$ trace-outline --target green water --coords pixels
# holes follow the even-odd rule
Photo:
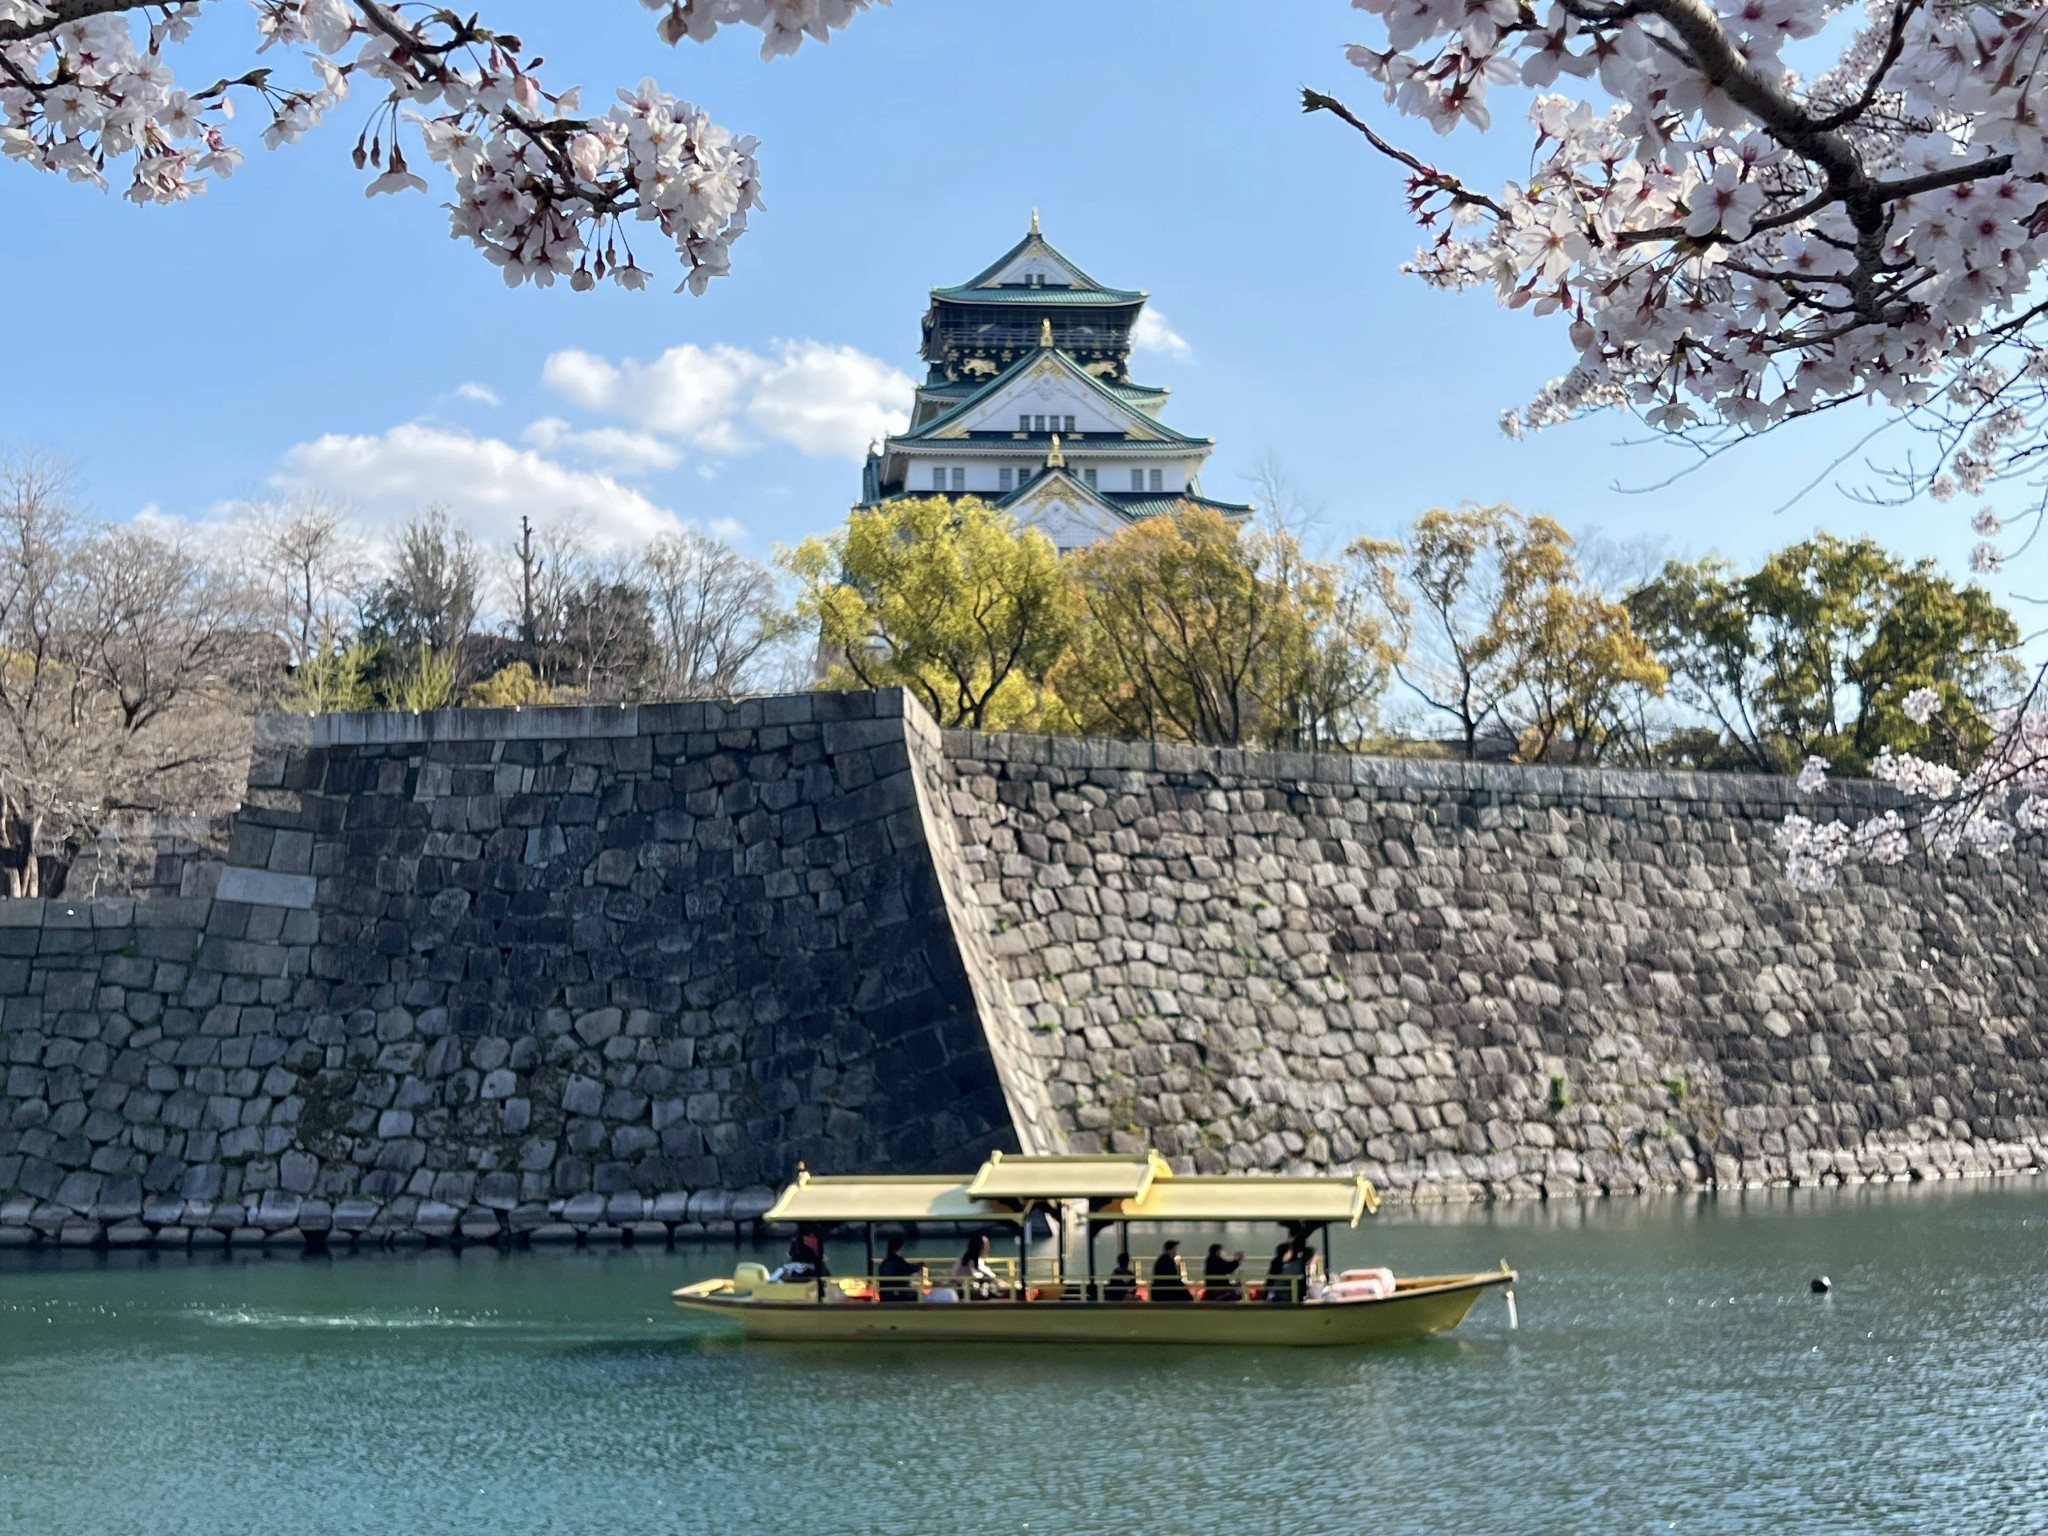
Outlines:
[[[729,1267],[732,1249],[299,1258],[13,1256],[0,1269],[0,1532],[149,1535],[483,1533],[1201,1533],[2016,1532],[2048,1529],[2048,1183],[1595,1203],[1381,1220],[1337,1255],[1412,1270],[1490,1266],[1509,1255],[1523,1271],[1518,1332],[1492,1296],[1453,1338],[1383,1351],[752,1346],[665,1307],[669,1287]],[[1823,1271],[1837,1283],[1825,1299],[1806,1288]]]

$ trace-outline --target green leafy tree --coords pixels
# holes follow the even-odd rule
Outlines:
[[[1042,532],[1019,529],[1007,514],[971,496],[955,502],[936,497],[903,499],[851,513],[844,528],[780,553],[779,560],[799,582],[798,612],[816,631],[828,664],[825,686],[843,689],[904,686],[944,725],[996,729],[1047,723],[1046,679],[1066,649],[1075,625],[1074,594],[1057,552]]]
[[[1361,541],[1350,553],[1348,567],[1309,560],[1285,530],[1240,532],[1212,510],[1186,503],[1171,512],[1143,520],[1071,558],[1076,586],[1087,619],[1058,675],[1058,691],[1080,729],[1218,745],[1333,746],[1356,742],[1372,719],[1372,705],[1385,685],[1392,656],[1377,587],[1369,601],[1357,584],[1376,578],[1378,547]]]
[[[1672,674],[1676,697],[1719,726],[1720,751],[1695,738],[1687,755],[1706,764],[1791,772],[1809,755],[1827,756],[1839,772],[1864,772],[1884,749],[1965,757],[1989,739],[1985,713],[2018,690],[2016,621],[1979,586],[1957,587],[1929,559],[1907,564],[1874,542],[1819,535],[1776,552],[1753,573],[1741,576],[1726,561],[1673,562],[1627,600],[1634,620]],[[1943,703],[1936,725],[1917,725],[1904,711],[1905,698],[1919,688],[1933,688]]]
[[[379,692],[381,702],[386,709],[419,712],[449,707],[455,702],[457,693],[455,661],[452,655],[422,643],[405,664],[389,672],[382,682]]]
[[[1669,674],[1635,632],[1627,608],[1592,587],[1561,580],[1545,585],[1515,614],[1513,650],[1519,659],[1520,683],[1507,708],[1517,726],[1517,755],[1525,761],[1604,762],[1624,753],[1643,758],[1649,737],[1641,725],[1641,702],[1664,694]]]
[[[1476,759],[1482,736],[1512,736],[1520,756],[1600,760],[1628,733],[1629,699],[1663,690],[1662,670],[1635,633],[1627,614],[1582,577],[1570,535],[1553,519],[1499,504],[1424,511],[1389,557],[1399,588],[1393,611],[1405,655],[1397,675],[1430,708],[1451,718],[1463,756]]]

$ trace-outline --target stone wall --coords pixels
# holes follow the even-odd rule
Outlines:
[[[0,1241],[293,1241],[334,1229],[354,1236],[689,1231],[758,1211],[800,1158],[835,1167],[952,1165],[1016,1143],[926,840],[896,693],[632,708],[347,716],[270,723],[214,890],[185,898],[0,904]]]
[[[610,709],[345,716],[269,723],[221,866],[188,866],[181,897],[0,903],[0,1244],[665,1237],[750,1218],[800,1160],[833,1169],[963,1167],[993,1148],[1157,1147],[1194,1169],[1362,1168],[1396,1194],[1449,1198],[1990,1173],[2048,1162],[2041,850],[1999,864],[1851,873],[1837,893],[1804,899],[1782,883],[1770,835],[1793,799],[1781,781],[1412,763],[946,733],[890,692]]]
[[[1814,810],[1780,779],[1407,762],[954,733],[946,741],[952,811],[978,912],[1033,1041],[1061,1132],[1074,1149],[1156,1147],[1198,1169],[1362,1168],[1388,1189],[1445,1199],[1984,1173],[2048,1164],[2048,964],[2038,941],[2048,891],[2038,845],[2000,863],[1850,872],[1829,896],[1803,898],[1782,881],[1771,835],[1789,809]]]

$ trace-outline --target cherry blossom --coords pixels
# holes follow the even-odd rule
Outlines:
[[[2048,358],[2037,334],[2048,255],[2048,115],[2039,110],[2048,7],[1969,0],[1867,0],[1859,24],[1820,35],[1843,7],[1830,0],[1352,0],[1385,34],[1348,51],[1396,110],[1442,132],[1493,121],[1504,85],[1530,90],[1528,177],[1485,188],[1391,142],[1333,97],[1308,91],[1305,107],[1338,115],[1406,170],[1408,204],[1429,238],[1408,268],[1439,287],[1489,286],[1506,304],[1560,317],[1576,357],[1570,369],[1504,422],[1510,431],[1546,426],[1594,409],[1625,404],[1665,431],[1753,433],[1843,403],[1869,400],[1921,413],[1940,439],[1934,463],[1916,466],[1919,483],[1971,494],[2041,452],[2048,418]],[[1797,41],[1826,68],[1806,76],[1786,64],[1786,46]]]
[[[353,154],[371,195],[429,190],[420,166],[438,167],[452,191],[451,230],[479,247],[510,284],[548,284],[565,275],[579,291],[608,278],[626,288],[642,288],[650,278],[631,241],[642,230],[672,250],[682,265],[682,285],[696,294],[729,269],[731,248],[762,201],[755,144],[650,80],[622,92],[597,115],[586,115],[573,90],[551,91],[539,80],[539,57],[519,38],[425,0],[254,0],[254,68],[196,89],[178,84],[168,61],[202,12],[231,10],[217,0],[0,0],[0,154],[25,165],[105,188],[119,174],[128,197],[145,204],[182,202],[236,169],[242,154],[228,135],[238,101],[263,113],[260,137],[269,149],[295,143],[360,92],[368,103]],[[806,38],[825,42],[873,0],[640,0],[664,42],[704,41],[730,25],[756,28],[764,60],[794,52]],[[274,53],[300,65],[296,80],[267,57]]]
[[[2011,851],[2021,834],[2048,831],[2048,708],[2042,707],[2036,695],[1995,717],[1992,745],[1968,772],[1910,754],[1883,752],[1873,768],[1873,778],[1897,797],[1899,805],[1851,826],[1841,821],[1821,822],[1797,813],[1786,816],[1776,835],[1789,881],[1804,892],[1821,892],[1833,887],[1842,868],[1854,862],[1894,866],[1907,858],[1916,840],[1938,860],[1967,854],[1991,859]],[[1910,692],[1902,706],[1916,723],[1926,724],[1937,713],[1940,700],[1934,689],[1924,688]],[[1800,790],[1815,795],[1826,788],[1825,763],[1811,758],[1798,779]]]

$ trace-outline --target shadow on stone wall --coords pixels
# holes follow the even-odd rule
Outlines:
[[[559,1236],[645,1224],[647,1236],[715,1229],[758,1212],[798,1163],[845,1169],[958,1165],[1017,1142],[929,853],[897,693],[603,709],[348,716],[270,722],[212,894],[181,899],[0,904],[0,1233],[0,1241],[297,1241],[308,1233]]]

